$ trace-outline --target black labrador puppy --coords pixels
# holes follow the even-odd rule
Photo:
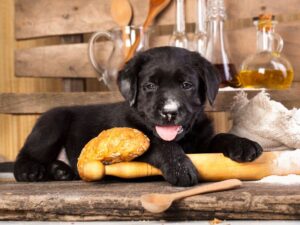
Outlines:
[[[19,154],[15,163],[14,174],[17,181],[69,180],[78,178],[77,169],[77,159],[84,145],[102,131],[114,127],[130,127],[138,129],[146,134],[151,140],[150,150],[135,160],[146,162],[160,169],[165,179],[171,184],[181,186],[190,186],[198,183],[198,173],[191,161],[185,154],[187,153],[222,152],[226,156],[238,162],[249,162],[257,158],[262,152],[260,145],[250,140],[229,134],[222,134],[214,135],[212,123],[204,113],[204,106],[207,98],[211,105],[217,94],[220,80],[218,73],[211,63],[197,53],[180,48],[170,47],[160,47],[151,49],[137,55],[129,62],[119,74],[118,81],[119,88],[126,101],[114,104],[67,107],[56,108],[44,113],[37,122]],[[65,148],[71,167],[56,159],[62,148]]]

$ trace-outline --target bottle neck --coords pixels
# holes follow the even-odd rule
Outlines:
[[[224,20],[215,19],[214,20],[210,20],[208,24],[208,41],[206,53],[206,57],[214,63],[218,63],[220,62],[227,63],[229,60],[226,52],[224,40],[224,35],[223,31],[224,27]]]
[[[206,33],[206,4],[206,0],[198,0],[197,5],[197,19],[196,28],[196,32],[201,33]]]
[[[225,21],[221,20],[213,19],[215,20],[210,20],[208,24],[208,32],[210,39],[214,40],[215,44],[223,42],[223,36],[224,22]]]
[[[224,1],[222,0],[208,0],[207,14],[208,24],[208,40],[206,52],[205,56],[209,60],[214,64],[219,63],[224,64],[228,64],[230,60],[227,51],[225,44],[224,29],[224,22],[226,18],[226,14],[225,10]]]
[[[257,29],[257,35],[256,33],[257,39],[257,50],[258,52],[265,51],[272,51],[273,49],[273,42],[271,38],[272,34],[274,33],[274,29],[273,28],[271,29],[267,29],[269,30],[263,29]]]
[[[177,7],[176,10],[176,32],[180,32],[184,33],[185,31],[185,22],[184,5],[184,0],[177,0],[176,7]]]
[[[225,20],[226,18],[226,14],[225,9],[224,0],[208,0],[207,5],[207,17],[208,21],[216,19]]]

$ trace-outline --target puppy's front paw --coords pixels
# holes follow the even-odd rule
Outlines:
[[[14,168],[14,174],[15,178],[17,181],[30,182],[34,182],[43,181],[47,180],[46,171],[46,170],[45,166],[36,161],[24,159],[20,159],[16,161]]]
[[[162,168],[163,175],[164,177],[170,184],[178,186],[190,186],[194,185],[198,183],[198,173],[196,169],[188,157],[183,159],[176,159],[167,163],[164,164]]]
[[[75,176],[75,175],[73,171],[68,165],[61,161],[57,160],[53,162],[48,166],[48,171],[49,175],[53,180],[62,181],[73,180]]]
[[[250,140],[246,138],[242,138],[238,137],[234,139],[233,139],[227,147],[226,152],[225,150],[224,155],[235,161],[240,162],[249,162],[253,161],[261,155],[263,151],[262,147],[256,142]]]

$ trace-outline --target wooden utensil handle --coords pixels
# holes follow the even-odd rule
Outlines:
[[[127,57],[129,52],[129,48],[127,44],[128,41],[130,41],[130,34],[127,33],[126,26],[122,27],[122,37],[123,45],[124,57]]]
[[[277,175],[300,174],[300,163],[299,159],[300,155],[299,151],[283,151],[279,152],[264,152],[258,159],[253,162],[247,163],[237,163],[219,153],[209,154],[192,154],[188,155],[197,169],[201,180],[210,181],[217,181],[229,179],[252,180],[257,180],[269,175]],[[110,175],[122,178],[136,178],[148,176],[162,175],[160,170],[146,163],[138,162],[123,162],[105,166],[97,166],[97,168],[104,168],[94,173],[98,174],[93,176],[100,180],[105,175]],[[287,165],[293,165],[291,166],[285,166]]]
[[[133,44],[129,49],[127,52],[125,59],[125,62],[127,62],[132,58],[136,51],[138,46],[140,43],[141,37],[140,39],[140,35],[139,32],[136,36],[136,38]]]
[[[219,191],[231,189],[239,187],[243,184],[242,183],[240,180],[236,179],[228,179],[230,180],[226,180],[210,184],[198,186],[199,187],[192,188],[184,191],[178,192],[171,194],[170,195],[176,200],[186,197],[195,195],[199,194],[204,193]]]

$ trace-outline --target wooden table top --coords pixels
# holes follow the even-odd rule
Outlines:
[[[0,220],[39,220],[84,221],[99,220],[103,221],[120,220],[204,220],[211,220],[215,218],[222,219],[257,219],[261,220],[284,219],[300,219],[300,184],[285,185],[255,182],[244,182],[243,187],[238,189],[213,193],[204,194],[186,198],[174,203],[170,209],[163,213],[157,214],[153,214],[146,211],[142,208],[139,198],[143,194],[152,192],[169,193],[183,190],[186,188],[174,187],[163,181],[155,181],[151,182],[137,181],[111,180],[113,181],[105,181],[89,183],[83,181],[27,183],[5,182],[0,182]]]

